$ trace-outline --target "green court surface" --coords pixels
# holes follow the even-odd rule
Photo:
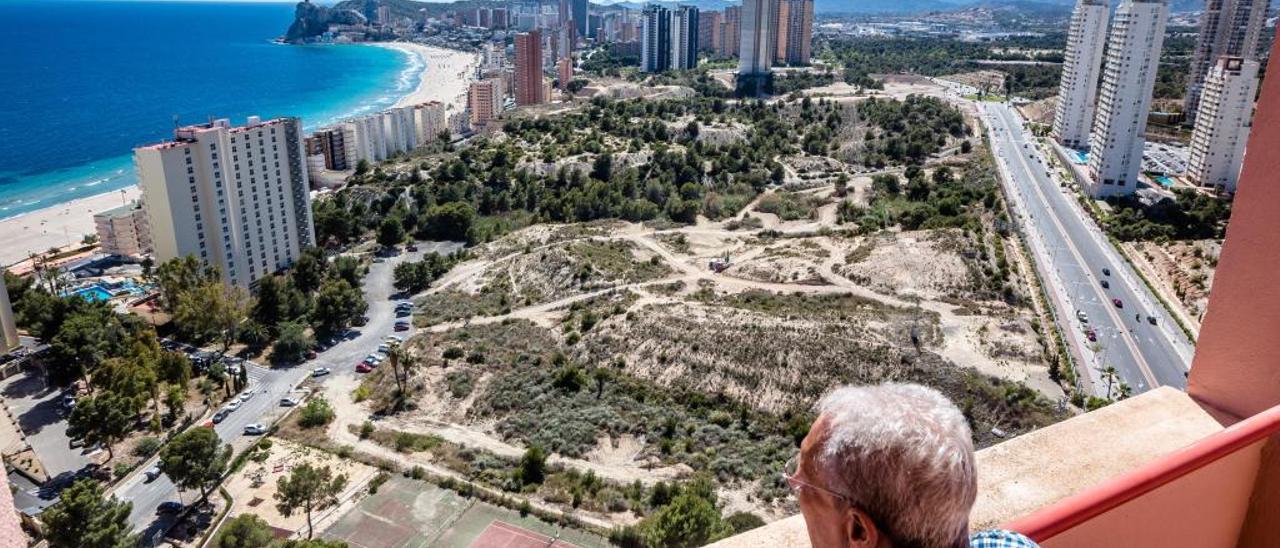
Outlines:
[[[320,534],[323,538],[344,541],[356,548],[418,548],[425,547],[458,548],[480,547],[531,548],[537,546],[563,548],[574,546],[585,548],[605,548],[608,542],[599,536],[551,524],[531,516],[521,517],[518,512],[460,496],[456,493],[425,482],[395,476],[380,487],[377,493],[366,498]]]

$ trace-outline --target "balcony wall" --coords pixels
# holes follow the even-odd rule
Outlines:
[[[994,528],[1084,492],[1091,487],[1167,456],[1223,429],[1218,417],[1183,393],[1171,388],[1160,388],[979,451],[976,460],[979,482],[979,495],[971,516],[971,526],[975,529]],[[777,547],[802,548],[809,546],[803,516],[794,516],[710,545],[718,548]]]

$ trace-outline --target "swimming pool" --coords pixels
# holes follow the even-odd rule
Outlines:
[[[113,295],[110,291],[98,285],[94,285],[88,287],[82,288],[72,292],[72,295],[78,295],[92,302],[102,301],[110,299]]]
[[[1158,176],[1153,179],[1163,186],[1168,188],[1173,186],[1173,181],[1170,177],[1164,176]]]
[[[64,294],[65,295],[78,295],[92,302],[103,301],[108,300],[120,293],[124,292],[130,295],[137,295],[145,293],[145,289],[129,281],[119,282],[112,282],[102,281],[89,286],[83,287]]]
[[[1073,151],[1077,164],[1083,165],[1088,163],[1088,153],[1081,151]]]

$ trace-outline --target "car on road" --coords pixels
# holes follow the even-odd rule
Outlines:
[[[239,395],[239,400],[242,402],[246,402],[251,399],[254,394],[253,390],[247,390]]]
[[[156,514],[176,514],[182,511],[185,506],[181,503],[176,501],[166,501],[159,504],[156,509]]]
[[[68,411],[73,410],[76,404],[76,399],[72,396],[68,395],[64,395],[61,401],[62,408]]]
[[[226,409],[221,409],[214,414],[211,420],[215,424],[222,422],[231,412]]]
[[[1087,314],[1081,310],[1077,310],[1076,315],[1077,319],[1082,323],[1088,323],[1089,319]]]
[[[1111,275],[1111,271],[1109,270],[1110,269],[1105,267],[1101,269],[1101,270],[1104,275],[1109,276]]]
[[[404,337],[396,335],[387,335],[384,340],[387,343],[393,346],[397,346],[403,343]]]
[[[311,375],[313,377],[319,377],[327,375],[331,373],[331,370],[327,367],[317,367],[312,370]]]
[[[386,343],[383,343],[378,346],[377,351],[381,353],[386,353],[390,351],[390,345]]]
[[[161,475],[161,471],[158,466],[153,466],[145,470],[143,474],[146,482],[150,482],[155,480]]]
[[[353,320],[352,324],[357,327],[366,325],[369,320],[368,316],[361,316]]]
[[[364,361],[372,365],[380,363],[383,361],[383,357],[377,354],[370,354],[365,357]]]
[[[1109,284],[1108,280],[1104,279],[1103,278],[1100,282],[1101,287],[1105,289],[1109,288]]]
[[[1123,308],[1123,302],[1118,298],[1112,298],[1112,303],[1115,307],[1119,308]]]
[[[239,408],[241,404],[240,400],[236,399],[230,399],[224,408],[230,412],[233,412]]]
[[[395,323],[394,328],[395,331],[405,331],[409,329],[409,325],[408,321],[400,320]]]
[[[245,435],[264,435],[267,431],[267,427],[260,423],[252,423],[245,426],[243,431]]]
[[[358,373],[367,373],[372,371],[373,367],[366,363],[362,362],[356,365],[355,370]]]
[[[279,405],[283,407],[290,407],[298,405],[301,401],[297,398],[291,397],[284,397],[279,401]]]

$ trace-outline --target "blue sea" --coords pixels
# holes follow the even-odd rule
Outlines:
[[[294,4],[100,1],[85,0],[0,0],[0,219],[135,184],[130,152],[134,147],[170,138],[175,123],[192,124],[225,117],[240,125],[248,115],[301,117],[305,126],[311,129],[348,117],[385,108],[413,90],[424,67],[415,56],[380,47],[357,45],[288,46],[271,42],[291,24]]]

